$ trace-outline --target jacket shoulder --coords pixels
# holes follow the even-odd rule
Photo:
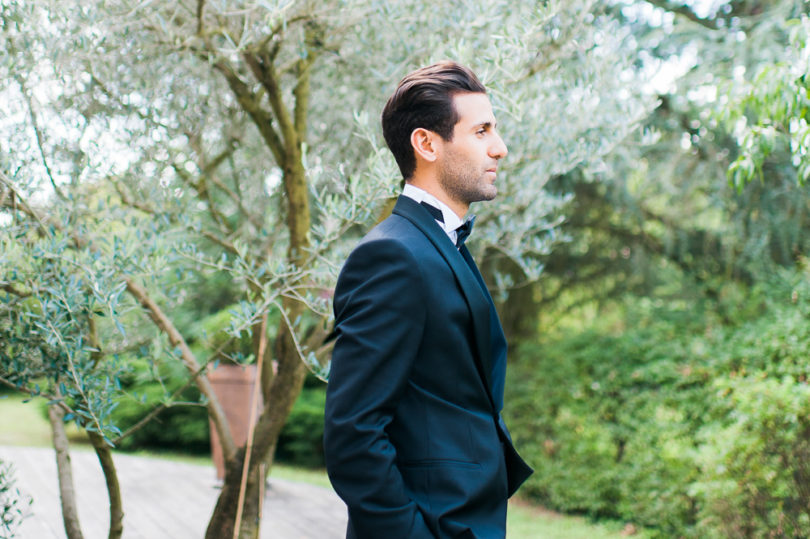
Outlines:
[[[357,245],[355,249],[362,247],[365,243],[382,242],[392,242],[410,251],[419,258],[424,256],[426,247],[432,248],[432,244],[426,235],[419,228],[406,218],[396,214],[392,214],[369,231],[361,240]]]

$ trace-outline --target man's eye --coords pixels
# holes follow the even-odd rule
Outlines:
[[[477,131],[476,134],[481,135],[485,134],[486,132],[486,130],[485,129],[481,129]]]

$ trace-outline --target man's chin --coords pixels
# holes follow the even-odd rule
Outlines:
[[[498,193],[498,189],[495,185],[491,185],[486,189],[481,192],[481,196],[480,201],[488,201],[492,200],[496,197]]]
[[[456,199],[464,202],[468,205],[475,202],[485,201],[489,201],[495,198],[498,194],[498,190],[496,186],[492,184],[478,185],[475,189],[469,189],[464,191],[460,191]]]

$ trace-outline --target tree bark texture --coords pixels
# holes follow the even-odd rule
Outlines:
[[[61,507],[65,532],[68,539],[83,539],[77,508],[77,503],[72,474],[72,466],[69,451],[69,446],[64,425],[64,410],[57,404],[48,405],[48,414],[52,435],[52,443],[55,451]]]
[[[224,483],[205,535],[206,539],[231,539],[234,535],[234,528],[245,453],[244,447],[238,451],[236,457],[226,463]],[[239,535],[239,539],[258,539],[260,528],[259,514],[261,505],[260,501],[264,495],[264,477],[259,477],[259,466],[251,463],[245,493],[245,498]]]
[[[261,102],[230,65],[222,59],[212,64],[226,79],[236,98],[256,124],[282,173],[286,210],[286,224],[289,235],[287,262],[298,268],[305,268],[309,262],[309,235],[312,224],[308,185],[302,150],[306,135],[310,86],[310,70],[316,51],[310,47],[314,41],[308,27],[307,57],[298,63],[297,82],[293,92],[295,106],[290,109],[284,102],[280,76],[275,65],[275,54],[265,48],[244,52],[241,58],[255,79],[264,88],[270,111],[260,107]],[[252,451],[250,457],[245,500],[238,537],[242,539],[258,538],[265,479],[264,467],[270,468],[279,434],[302,388],[307,371],[294,336],[294,328],[290,327],[305,311],[305,305],[295,297],[285,296],[281,302],[284,312],[276,338],[274,355],[277,362],[277,371],[273,376],[269,362],[261,381],[265,407],[255,426]],[[242,447],[233,458],[226,457],[224,484],[206,532],[206,539],[229,539],[233,537],[246,448]],[[279,132],[272,128],[274,124],[278,126]],[[272,117],[276,122],[267,121]]]
[[[120,539],[123,533],[123,508],[119,482],[112,456],[111,448],[104,440],[102,436],[94,432],[88,432],[89,437],[101,465],[108,491],[110,524],[108,538],[111,539]]]
[[[303,386],[307,370],[296,348],[288,327],[282,321],[275,347],[278,361],[278,372],[272,379],[270,387],[265,389],[265,406],[255,428],[254,444],[252,452],[241,525],[238,537],[242,539],[255,539],[259,533],[261,502],[264,494],[264,466],[271,467],[278,436]],[[232,538],[233,534],[245,451],[243,446],[235,458],[226,462],[225,478],[222,489],[206,532],[206,539]],[[290,301],[289,317],[294,320],[303,309],[303,305]]]

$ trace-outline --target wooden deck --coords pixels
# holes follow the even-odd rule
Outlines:
[[[125,512],[124,539],[202,539],[219,491],[213,467],[117,454],[114,458],[119,475]],[[271,478],[265,501],[261,538],[287,539],[300,538],[325,539],[345,537],[346,507],[333,491],[322,487]],[[13,464],[18,489],[34,498],[29,515],[18,530],[18,536],[23,539],[65,538],[59,502],[55,458],[52,449],[0,446],[0,461]],[[94,453],[74,450],[71,454],[74,481],[77,491],[80,521],[86,539],[107,538],[109,517],[104,479]]]

